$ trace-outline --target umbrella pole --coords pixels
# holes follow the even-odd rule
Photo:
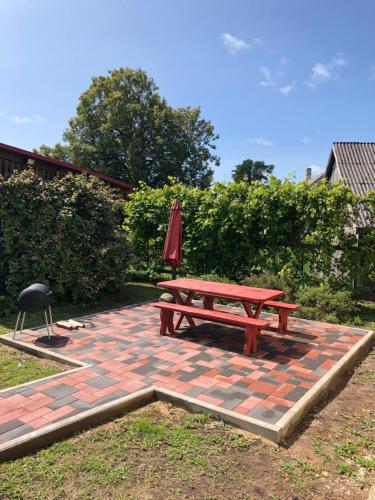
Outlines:
[[[172,278],[173,280],[176,279],[177,275],[177,271],[176,267],[172,266],[171,268]]]

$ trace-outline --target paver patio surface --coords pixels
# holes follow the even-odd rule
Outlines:
[[[241,330],[212,323],[202,323],[173,336],[159,336],[159,312],[149,303],[141,305],[92,315],[85,318],[86,328],[70,331],[55,327],[55,332],[61,337],[52,345],[47,343],[44,330],[28,330],[18,339],[32,346],[44,348],[87,365],[83,367],[0,392],[0,443],[4,444],[48,425],[68,418],[151,386],[172,391],[184,397],[194,398],[197,402],[208,403],[220,409],[235,412],[239,418],[246,416],[265,424],[275,424],[346,355],[370,333],[365,330],[290,318],[288,335],[282,336],[277,333],[277,316],[263,313],[262,318],[271,320],[271,328],[264,331],[258,341],[258,352],[248,357],[242,356],[243,334]],[[243,313],[239,308],[226,308],[234,312]]]

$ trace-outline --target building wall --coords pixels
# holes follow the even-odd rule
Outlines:
[[[23,170],[27,168],[30,168],[27,163],[27,158],[11,153],[3,151],[0,151],[0,175],[6,178],[10,176],[16,170]],[[52,179],[57,173],[57,169],[55,166],[34,160],[32,167],[36,170],[43,179]]]
[[[332,172],[329,180],[332,182],[336,182],[340,180],[342,177],[340,172],[335,162],[332,168]]]

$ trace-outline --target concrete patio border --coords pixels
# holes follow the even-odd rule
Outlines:
[[[332,389],[340,376],[347,371],[359,361],[371,347],[374,335],[372,330],[359,329],[366,333],[362,339],[350,349],[336,365],[332,368],[275,424],[270,424],[215,405],[162,388],[151,386],[111,402],[103,404],[91,409],[49,425],[8,442],[0,446],[0,461],[9,460],[26,454],[62,439],[76,432],[99,424],[109,419],[123,414],[157,400],[164,401],[184,408],[190,411],[206,413],[233,425],[262,436],[278,444],[291,434],[300,423],[304,415]],[[81,362],[37,346],[13,339],[9,335],[0,337],[0,342],[10,346],[37,356],[62,362],[75,368],[38,380],[38,381],[56,378],[92,366],[91,364]],[[137,305],[131,305],[97,313],[88,314],[79,318],[86,318],[96,314],[101,314],[127,308],[132,308]],[[0,393],[33,384],[35,380],[10,388],[4,389]],[[155,301],[148,301],[142,304],[150,303]],[[343,328],[352,328],[344,326],[339,326]],[[313,321],[303,320],[312,323]]]

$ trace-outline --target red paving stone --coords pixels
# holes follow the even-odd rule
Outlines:
[[[257,420],[261,423],[275,424],[368,332],[363,330],[327,324],[308,322],[294,318],[290,319],[288,335],[283,336],[277,333],[277,316],[266,314],[262,316],[271,322],[271,327],[258,338],[258,352],[248,357],[242,356],[243,332],[238,329],[211,323],[197,322],[196,328],[186,328],[172,336],[159,336],[159,312],[150,303],[138,306],[92,315],[85,318],[86,328],[69,332],[55,327],[55,333],[66,340],[54,345],[46,343],[45,330],[25,331],[21,340],[89,365],[47,379],[0,391],[0,444],[56,422],[126,396],[147,387],[166,388],[186,397],[195,399]],[[232,312],[244,313],[239,309],[227,307]]]

